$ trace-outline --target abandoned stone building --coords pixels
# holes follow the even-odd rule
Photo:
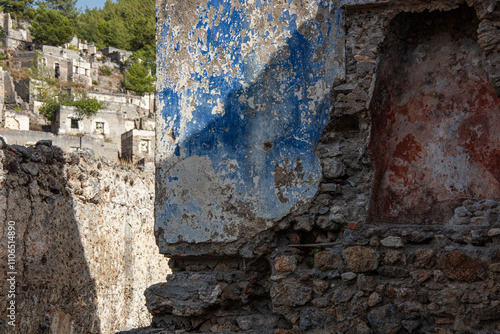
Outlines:
[[[67,49],[73,48],[77,49],[85,55],[89,56],[96,55],[96,57],[100,58],[99,53],[95,44],[91,42],[87,42],[86,40],[83,41],[76,36],[74,36],[71,41],[65,44],[64,47]]]
[[[31,47],[31,35],[28,28],[28,24],[22,21],[13,20],[10,13],[5,13],[1,12],[0,15],[0,25],[4,30],[6,34],[6,38],[2,42],[4,48],[11,50],[22,49],[26,49]]]
[[[500,332],[500,2],[495,0],[354,0],[252,1],[229,0],[191,1],[157,0],[158,100],[155,144],[142,142],[149,136],[133,129],[121,136],[128,151],[155,150],[156,180],[153,175],[82,155],[65,155],[47,140],[30,147],[0,144],[0,203],[9,203],[0,210],[0,235],[5,238],[9,219],[17,222],[22,235],[18,303],[28,316],[20,318],[16,333],[110,333],[127,329],[126,334],[179,333],[411,333],[472,333],[491,334]],[[92,130],[107,131],[103,123],[75,124]],[[59,123],[72,128],[71,109]],[[159,255],[151,237],[154,192],[154,232]],[[132,329],[149,323],[142,301],[151,315],[151,326]],[[138,119],[134,124],[149,127],[148,119]],[[0,290],[0,301],[7,301],[5,290]],[[8,254],[4,244],[0,243],[0,254]],[[7,327],[1,318],[0,331]]]
[[[43,45],[41,49],[35,51],[19,50],[14,52],[12,58],[12,68],[19,70],[25,70],[33,66],[37,66],[43,75],[57,79],[61,82],[90,87],[85,93],[89,98],[94,98],[105,103],[105,109],[100,110],[94,117],[87,118],[77,114],[74,108],[62,107],[58,112],[53,123],[49,125],[39,112],[44,97],[47,93],[46,84],[41,80],[33,79],[13,80],[8,71],[2,71],[0,77],[0,106],[1,122],[0,135],[11,144],[30,144],[42,139],[52,140],[66,151],[85,149],[93,150],[96,154],[114,160],[118,159],[123,153],[121,149],[121,135],[133,129],[148,131],[154,131],[155,94],[133,95],[121,88],[120,81],[101,74],[99,70],[103,67],[116,71],[120,70],[126,60],[131,56],[131,52],[114,48],[106,48],[98,51],[94,44],[74,37],[65,47]],[[21,135],[15,131],[30,131],[30,124],[35,127],[49,129],[56,137],[47,132],[43,135],[33,130]],[[146,158],[152,164],[152,153],[145,156],[141,155],[141,159]],[[66,137],[66,140],[59,140],[58,136]],[[74,136],[81,137],[76,141]],[[68,90],[73,93],[74,88]]]
[[[132,52],[130,51],[122,50],[117,48],[111,47],[107,47],[99,51],[103,54],[102,55],[108,58],[113,61],[117,62],[124,63],[132,56]]]
[[[48,68],[54,70],[54,77],[63,81],[81,83],[88,85],[92,85],[92,81],[98,79],[98,72],[100,64],[95,57],[90,56],[90,59],[86,57],[84,58],[79,51],[58,47],[43,45],[42,50],[43,57],[40,61]]]
[[[121,143],[122,159],[145,165],[146,164],[150,164],[154,161],[155,137],[155,132],[150,130],[144,130],[132,129],[121,135]]]
[[[408,1],[389,0],[217,1],[202,2],[157,0],[157,36],[158,50],[155,233],[160,252],[170,258],[171,273],[164,282],[151,286],[145,293],[153,320],[150,328],[133,330],[126,333],[151,333],[167,331],[245,333],[498,333],[500,329],[500,2],[494,0]]]
[[[47,69],[47,74],[63,82],[72,82],[92,86],[93,82],[99,80],[99,67],[106,66],[113,68],[119,68],[121,63],[108,60],[104,62],[101,61],[102,53],[96,50],[96,47],[90,43],[82,43],[77,39],[77,45],[81,49],[77,51],[66,47],[62,47],[43,45],[41,50],[26,52],[15,52],[13,56],[13,66],[19,68],[29,68],[32,64],[36,63],[37,67],[43,67]],[[66,46],[71,46],[71,43]]]

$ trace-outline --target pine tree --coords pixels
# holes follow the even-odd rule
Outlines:
[[[30,30],[35,39],[36,40],[44,44],[53,45],[61,45],[70,41],[74,34],[73,21],[62,15],[59,11],[46,8],[38,8],[34,19],[32,20]]]
[[[98,48],[102,48],[110,46],[133,51],[140,51],[139,58],[154,58],[155,52],[155,0],[118,0],[118,2],[107,1],[102,9],[91,9],[87,8],[84,13],[80,14],[77,19],[77,24],[76,33],[79,38],[94,42]]]
[[[34,1],[35,0],[1,0],[0,2],[0,6],[1,6],[4,12],[8,12],[12,14],[14,17],[23,16],[33,7]]]
[[[59,11],[61,14],[72,19],[74,19],[78,16],[78,12],[79,12],[76,6],[77,0],[45,0],[43,1],[38,3],[40,7],[45,7],[50,9]]]
[[[125,76],[125,80],[123,82],[123,86],[127,89],[134,91],[142,95],[145,93],[155,92],[155,77],[150,74],[150,71],[146,65],[142,61],[138,60],[131,65],[128,71]]]

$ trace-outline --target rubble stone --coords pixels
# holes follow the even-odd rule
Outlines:
[[[274,305],[280,306],[280,305],[292,307],[306,304],[312,297],[312,289],[297,282],[290,281],[277,284],[273,284],[271,291],[271,297]]]
[[[168,283],[158,283],[148,288],[145,292],[148,310],[152,313],[169,313],[179,316],[199,316],[203,314],[207,308],[217,304],[220,300],[220,296],[222,292],[222,288],[217,279],[215,273],[205,274],[177,273],[168,277]]]
[[[418,249],[415,253],[415,264],[417,267],[424,268],[429,268],[433,266],[435,262],[435,254],[434,250],[430,249]]]
[[[382,333],[393,334],[397,333],[401,326],[401,317],[396,309],[393,304],[388,304],[377,308],[368,313],[368,320],[373,329],[375,333]]]
[[[336,270],[334,269],[342,270],[344,267],[344,262],[342,261],[342,257],[338,253],[330,251],[322,251],[315,254],[314,258],[314,262],[317,268],[321,270]]]
[[[275,263],[274,266],[277,271],[288,272],[293,272],[297,270],[297,261],[296,257],[292,256],[281,256],[277,258]]]
[[[357,276],[355,273],[351,272],[341,273],[342,280],[346,281],[350,281],[354,280]]]
[[[379,293],[375,292],[371,293],[368,300],[368,304],[371,308],[372,307],[376,305],[382,301],[382,298]]]
[[[399,248],[403,247],[403,243],[400,237],[390,236],[381,240],[381,244],[386,247]]]
[[[452,251],[454,252],[449,252],[443,255],[440,261],[441,268],[443,272],[448,278],[465,282],[472,282],[479,279],[485,280],[487,276],[487,268],[484,262],[470,257],[463,253],[458,251]]]
[[[358,273],[375,270],[378,268],[380,255],[376,251],[370,248],[364,247],[349,247],[342,252],[344,260],[348,268],[353,272]]]

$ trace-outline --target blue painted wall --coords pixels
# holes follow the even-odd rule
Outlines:
[[[330,106],[330,90],[335,79],[343,75],[342,61],[343,23],[338,1],[188,1],[181,3],[169,0],[158,3],[158,99],[156,159],[157,170],[156,209],[156,232],[159,246],[180,242],[194,243],[225,242],[251,237],[267,228],[292,211],[300,210],[315,194],[321,177],[321,167],[315,153],[315,146],[328,121]]]

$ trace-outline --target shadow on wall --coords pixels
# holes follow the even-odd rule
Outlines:
[[[0,331],[4,333],[29,334],[58,333],[100,333],[100,322],[97,316],[96,291],[85,257],[80,235],[74,213],[73,199],[65,184],[63,151],[59,148],[48,144],[28,148],[16,145],[8,146],[1,151],[2,159],[0,201],[1,205],[0,218],[2,222],[0,228],[1,241],[0,248],[3,272],[18,272],[15,276],[15,297],[7,296],[8,291],[3,290],[0,296],[1,306],[15,300],[15,327],[9,326],[5,311],[0,317]],[[7,240],[8,226],[14,226],[16,235],[16,263],[11,267],[7,260]]]
[[[395,18],[388,29],[390,33],[383,47],[385,53],[381,59],[371,107],[372,121],[371,148],[376,170],[370,214],[370,220],[377,222],[411,222],[417,224],[428,224],[448,221],[453,215],[453,210],[466,198],[500,198],[500,103],[486,70],[484,53],[477,41],[478,19],[472,8],[463,5],[459,8],[445,13],[437,11],[418,14],[404,13]]]
[[[335,61],[337,54],[336,39],[341,37],[340,11],[321,6],[315,18],[297,26],[297,17],[285,17],[289,22],[290,36],[265,65],[260,63],[264,46],[258,46],[243,57],[241,44],[236,43],[229,52],[233,60],[232,68],[240,71],[234,78],[225,73],[204,76],[200,73],[191,74],[190,79],[207,85],[208,89],[203,88],[181,88],[175,85],[159,91],[159,99],[164,105],[160,115],[166,121],[165,128],[159,128],[159,140],[167,150],[163,160],[157,158],[157,190],[156,205],[157,238],[161,253],[170,254],[167,244],[208,242],[213,245],[222,242],[229,242],[243,238],[249,239],[257,233],[272,227],[274,223],[291,212],[303,210],[316,193],[318,184],[322,177],[320,162],[315,153],[316,144],[329,120],[330,104],[329,95],[335,79],[342,75],[342,70]],[[207,31],[210,49],[224,48],[224,44],[214,36],[223,36],[228,28],[221,24]],[[232,35],[245,28],[246,13],[242,11],[233,18]],[[197,252],[184,249],[189,255]],[[167,47],[160,42],[159,47]]]

